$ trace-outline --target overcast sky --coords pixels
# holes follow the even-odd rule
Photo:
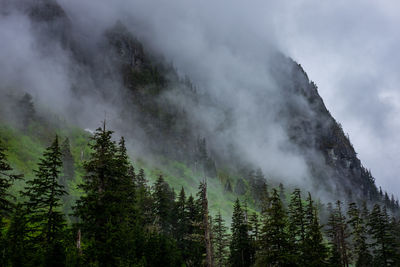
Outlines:
[[[299,1],[289,1],[283,8],[285,16],[277,17],[278,25],[282,25],[278,38],[287,53],[304,66],[309,76],[319,86],[319,91],[332,114],[343,126],[345,132],[349,133],[351,141],[355,147],[363,164],[371,170],[376,179],[377,184],[400,196],[400,37],[400,1],[371,1],[367,0],[345,1],[313,1],[301,0]]]
[[[365,167],[370,168],[378,183],[400,197],[400,182],[397,177],[400,172],[400,93],[400,54],[398,50],[400,46],[400,3],[395,0],[289,0],[274,1],[262,0],[243,1],[239,0],[167,1],[157,0],[147,1],[137,0],[133,1],[115,0],[111,6],[109,1],[101,0],[95,1],[60,0],[65,6],[76,7],[85,11],[85,15],[72,18],[76,20],[85,20],[87,25],[90,21],[95,25],[105,22],[110,23],[105,18],[115,19],[113,12],[120,18],[122,12],[131,15],[146,26],[148,36],[159,50],[165,54],[179,67],[192,71],[191,77],[195,77],[200,65],[210,66],[204,56],[219,58],[221,53],[228,51],[233,55],[244,52],[260,56],[267,43],[276,43],[281,50],[302,64],[309,76],[319,86],[319,91],[332,114],[342,125],[349,136]]]

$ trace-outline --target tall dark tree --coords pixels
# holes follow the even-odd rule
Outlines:
[[[188,220],[186,212],[186,197],[185,192],[183,187],[182,187],[175,204],[173,214],[175,218],[174,219],[174,237],[177,241],[178,246],[181,251],[183,255],[186,250],[186,244],[185,240],[188,230]]]
[[[245,218],[244,212],[240,204],[239,198],[237,199],[234,205],[234,209],[232,217],[231,231],[232,233],[230,247],[230,255],[229,260],[230,266],[237,267],[251,266],[253,263],[253,253],[252,249],[251,240],[248,233],[248,225]]]
[[[333,250],[332,254],[335,256],[331,259],[335,261],[338,254],[340,261],[342,266],[348,267],[350,262],[349,257],[349,238],[350,234],[346,222],[346,218],[343,213],[342,208],[342,202],[337,200],[335,209],[332,209],[329,219],[328,224],[328,235],[330,239],[332,246]]]
[[[130,165],[128,159],[123,138],[118,145],[112,140],[112,131],[106,130],[105,123],[103,128],[98,128],[94,134],[90,146],[92,151],[89,161],[85,162],[84,167],[86,171],[83,184],[79,186],[85,193],[77,202],[75,208],[75,214],[79,219],[77,226],[81,231],[85,245],[83,252],[86,264],[92,264],[102,266],[114,266],[122,264],[127,264],[126,262],[133,253],[129,253],[125,245],[131,237],[130,232],[131,221],[129,216],[133,207],[129,197],[132,193],[133,187],[133,182],[129,174]]]
[[[227,250],[229,243],[227,229],[229,229],[225,226],[225,222],[221,215],[221,214],[220,210],[215,217],[213,224],[213,238],[214,251],[215,265],[217,267],[223,267],[227,265],[228,252]]]
[[[376,204],[371,212],[369,224],[370,228],[370,233],[373,239],[372,247],[374,254],[374,264],[377,266],[397,266],[400,264],[399,259],[399,245],[397,244],[393,234],[393,230],[390,223],[390,219],[388,215],[385,207],[381,210],[380,206]]]
[[[205,182],[201,182],[199,186],[199,190],[198,194],[199,200],[199,205],[201,210],[201,214],[202,220],[201,228],[203,232],[203,237],[206,250],[205,266],[210,267],[214,266],[213,251],[212,240],[212,236],[210,224],[208,207],[207,190],[207,183]]]
[[[14,196],[10,194],[9,190],[13,184],[14,181],[21,178],[21,175],[16,175],[12,173],[13,170],[8,162],[6,158],[6,150],[1,140],[0,141],[0,231],[2,226],[2,219],[6,216],[12,211],[13,203]]]
[[[188,223],[187,243],[189,248],[187,251],[187,256],[185,260],[187,266],[201,266],[203,263],[203,255],[205,255],[206,251],[204,240],[204,234],[202,230],[202,217],[201,208],[198,204],[194,199],[191,194],[187,200],[186,211]]]
[[[15,209],[13,214],[11,218],[6,237],[7,242],[6,253],[7,261],[3,262],[3,266],[11,266],[16,267],[29,266],[29,261],[34,257],[34,253],[38,253],[33,248],[32,243],[28,239],[29,233],[27,216],[25,208],[20,204],[18,204]]]
[[[35,172],[35,178],[27,182],[25,190],[22,194],[27,200],[25,204],[28,214],[28,220],[31,232],[31,238],[39,250],[43,250],[45,258],[43,263],[47,266],[54,266],[57,262],[61,267],[65,260],[64,249],[62,245],[63,231],[66,222],[64,216],[60,208],[62,204],[61,199],[66,193],[63,186],[59,184],[59,178],[61,171],[62,164],[61,157],[62,156],[57,135],[51,146],[47,148],[43,155],[43,157],[38,164],[39,168]]]
[[[306,232],[305,211],[301,195],[301,191],[297,187],[294,191],[291,196],[290,202],[288,207],[289,215],[288,219],[289,225],[288,231],[290,240],[294,247],[295,252],[297,257],[300,262],[307,257],[303,256]]]
[[[356,203],[350,203],[348,207],[347,215],[348,213],[348,219],[347,223],[349,224],[351,228],[353,259],[356,266],[365,267],[369,266],[372,261],[372,256],[369,252],[368,247],[369,247],[367,242],[368,238],[367,230],[367,226]]]
[[[261,245],[259,253],[258,253],[256,262],[257,266],[295,266],[296,264],[293,254],[293,246],[290,242],[288,234],[288,227],[287,214],[284,208],[279,194],[277,190],[274,188],[269,201],[270,202],[269,207],[263,215],[263,223],[261,233]]]
[[[252,213],[249,217],[249,226],[250,236],[254,244],[254,248],[258,246],[258,242],[260,238],[260,221],[259,217],[257,213]]]
[[[302,252],[303,258],[300,262],[305,266],[315,267],[320,266],[326,266],[327,262],[328,250],[324,242],[321,230],[322,226],[320,225],[317,210],[315,206],[310,193],[309,192],[306,203],[305,214],[305,219],[304,223],[305,225],[305,236],[304,242],[302,247],[303,251]]]
[[[162,232],[167,233],[171,233],[172,227],[172,209],[174,205],[174,200],[175,199],[171,198],[172,192],[169,186],[165,181],[162,175],[160,175],[156,182],[154,186],[154,191],[153,195],[154,203],[154,211],[155,219],[157,224],[160,228]]]

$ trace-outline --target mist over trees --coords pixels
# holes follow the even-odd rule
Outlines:
[[[221,41],[216,33],[217,45],[202,35],[188,51],[171,52],[170,37],[145,19],[147,13],[135,8],[136,18],[115,8],[127,7],[121,1],[113,6],[105,2],[94,6],[89,0],[80,10],[74,1],[37,0],[33,1],[18,0],[0,2],[0,32],[7,36],[4,48],[0,50],[1,66],[0,81],[0,266],[385,266],[400,266],[400,207],[397,198],[376,185],[374,176],[361,162],[347,134],[326,108],[315,83],[311,81],[301,65],[284,55],[272,43],[248,52],[239,39]],[[101,10],[100,5],[108,10],[92,20],[93,12]],[[94,130],[99,120],[104,120],[103,126]]]
[[[214,266],[348,266],[352,264],[359,266],[395,266],[400,264],[400,244],[398,239],[400,220],[388,214],[386,206],[375,205],[371,210],[364,203],[360,206],[352,201],[346,208],[340,200],[334,205],[322,206],[316,204],[309,193],[307,199],[303,197],[301,190],[296,188],[287,200],[287,191],[281,186],[269,191],[268,197],[264,197],[258,211],[249,211],[246,203],[237,199],[233,205],[233,214],[230,228],[225,222],[220,212],[212,217],[208,209],[207,182],[200,183],[197,197],[187,196],[183,187],[177,196],[161,175],[151,187],[147,182],[143,170],[135,171],[130,162],[125,145],[125,138],[113,142],[112,132],[103,125],[93,135],[89,144],[92,152],[84,166],[86,174],[80,187],[83,192],[73,208],[74,220],[68,223],[61,207],[67,188],[62,185],[63,178],[62,147],[57,136],[43,154],[34,177],[20,193],[22,202],[10,199],[9,184],[20,177],[6,173],[12,171],[5,156],[6,147],[1,146],[1,166],[2,184],[1,199],[5,199],[1,209],[2,230],[1,243],[2,253],[1,261],[3,266]],[[322,226],[320,213],[328,214],[328,222]]]

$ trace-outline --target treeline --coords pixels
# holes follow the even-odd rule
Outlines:
[[[260,188],[260,212],[250,212],[246,204],[237,200],[234,205],[230,230],[219,212],[212,218],[208,212],[207,183],[200,183],[197,196],[187,196],[183,187],[177,196],[161,175],[151,187],[148,183],[143,170],[136,171],[129,161],[123,137],[118,142],[112,141],[112,131],[106,130],[105,126],[96,130],[90,143],[92,153],[84,165],[86,173],[80,186],[83,195],[74,204],[72,214],[63,214],[62,205],[67,193],[64,180],[67,173],[63,152],[65,144],[60,145],[57,137],[44,153],[33,178],[28,180],[18,199],[9,193],[13,183],[22,177],[14,174],[6,159],[5,148],[0,145],[0,218],[1,225],[0,254],[0,266],[351,266],[400,266],[400,225],[398,220],[390,216],[384,207],[375,205],[370,212],[365,205],[359,207],[354,203],[349,204],[345,212],[341,201],[324,208],[316,205],[310,194],[304,200],[299,189],[295,189],[288,202],[283,188],[268,190],[266,185]],[[327,214],[328,219],[325,226],[321,226],[319,212]],[[72,223],[67,223],[66,216],[70,216]]]

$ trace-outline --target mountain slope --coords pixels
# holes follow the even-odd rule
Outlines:
[[[263,74],[268,77],[269,84],[243,84],[243,89],[220,94],[213,88],[199,88],[173,67],[137,39],[123,23],[117,22],[104,31],[93,47],[81,36],[61,6],[52,0],[43,0],[34,2],[18,1],[18,10],[29,18],[38,44],[46,43],[46,47],[39,49],[41,54],[51,54],[56,51],[69,60],[64,66],[68,80],[68,95],[66,113],[67,120],[84,128],[94,128],[104,117],[109,118],[110,127],[130,139],[129,147],[134,160],[141,158],[167,173],[169,164],[161,159],[183,165],[190,172],[170,181],[177,187],[187,183],[189,188],[195,186],[193,182],[188,183],[185,179],[201,180],[205,176],[229,192],[257,199],[256,189],[265,182],[263,176],[272,185],[283,183],[288,187],[300,186],[324,196],[328,201],[338,198],[357,201],[368,199],[371,203],[382,201],[371,173],[363,167],[348,137],[326,108],[315,84],[311,82],[301,66],[289,58],[276,51],[268,52],[265,63],[267,67]],[[45,96],[38,94],[35,99],[42,114],[46,112]],[[246,103],[238,102],[230,94],[243,95]],[[261,169],[261,175],[255,179],[253,174],[256,169]],[[393,209],[397,208],[394,202],[388,203]]]

